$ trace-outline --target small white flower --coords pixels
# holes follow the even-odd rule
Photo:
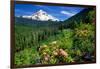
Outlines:
[[[47,45],[43,45],[43,47],[47,47]]]
[[[52,44],[56,44],[57,42],[58,41],[53,41]]]

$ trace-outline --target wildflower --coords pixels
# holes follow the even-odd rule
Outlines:
[[[48,45],[43,45],[44,48],[48,47],[46,46]]]
[[[43,51],[43,55],[46,55],[48,53],[44,52]]]
[[[47,54],[44,56],[44,60],[46,61],[49,61],[50,56]]]
[[[57,42],[58,41],[53,41],[52,44],[56,44]]]
[[[68,57],[68,53],[63,50],[64,49],[59,49],[59,55],[66,57]]]
[[[57,51],[53,51],[53,53],[56,57],[58,54],[58,52]]]
[[[47,45],[42,45],[44,46],[40,46],[39,51],[41,51],[46,48],[47,48]]]

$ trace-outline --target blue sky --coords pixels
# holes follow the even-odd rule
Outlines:
[[[76,14],[82,10],[84,9],[84,7],[80,7],[70,6],[55,6],[41,5],[27,4],[15,4],[15,16],[20,16],[27,15],[31,15],[40,10],[46,11],[47,13],[59,19],[60,20],[65,20],[72,16]]]

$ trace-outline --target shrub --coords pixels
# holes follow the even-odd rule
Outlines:
[[[40,62],[40,58],[38,52],[33,49],[35,48],[32,49],[29,48],[25,49],[22,51],[15,53],[15,64],[18,65],[25,65],[36,64],[40,63],[39,60]]]
[[[81,23],[77,25],[75,29],[75,33],[74,36],[75,34],[74,39],[74,47],[76,50],[76,55],[80,55],[79,56],[81,55],[85,57],[84,54],[88,54],[86,53],[91,54],[91,56],[95,55],[93,54],[94,50],[94,45],[95,43],[94,44],[95,40],[94,36],[95,38],[94,27],[92,24],[88,23],[89,24],[83,23]],[[80,58],[81,58],[81,57],[80,56]]]

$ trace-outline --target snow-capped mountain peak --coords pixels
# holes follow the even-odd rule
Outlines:
[[[54,21],[58,21],[60,20],[55,17],[42,10],[40,10],[30,16],[23,16],[21,17],[26,18],[34,20],[47,21],[49,20]]]
[[[38,11],[31,16],[38,15],[44,15],[48,13],[44,12],[46,11],[40,10]]]
[[[46,12],[42,10],[40,10],[36,13],[39,13],[46,14]]]

